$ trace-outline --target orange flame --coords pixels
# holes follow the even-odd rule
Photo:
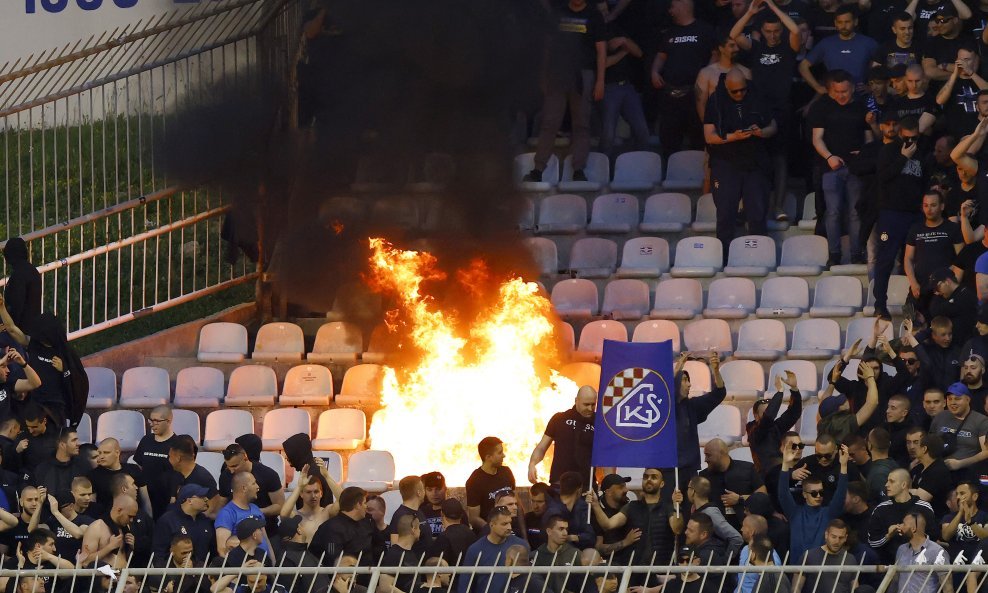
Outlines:
[[[424,282],[445,280],[445,274],[435,269],[436,259],[429,253],[397,250],[382,239],[371,239],[371,275],[368,281],[377,289],[395,294],[412,343],[422,354],[418,361],[406,369],[385,368],[382,386],[382,409],[373,415],[370,435],[373,448],[388,450],[394,455],[398,477],[440,469],[450,485],[462,485],[480,463],[475,445],[485,436],[497,436],[505,442],[506,464],[511,467],[519,482],[526,480],[528,456],[541,438],[550,415],[571,406],[577,385],[549,368],[559,360],[554,338],[555,318],[550,302],[539,293],[537,284],[510,277],[501,284],[493,301],[460,329],[456,311],[439,311],[433,298],[422,291]],[[456,274],[459,281],[490,273],[482,262],[472,262],[469,269]]]

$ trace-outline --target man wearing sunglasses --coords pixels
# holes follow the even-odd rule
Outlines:
[[[824,486],[820,479],[812,476],[804,479],[802,485],[803,505],[798,505],[788,487],[791,472],[800,459],[800,449],[791,448],[783,453],[782,470],[778,485],[778,497],[784,513],[790,520],[790,563],[799,563],[805,552],[824,543],[824,533],[828,523],[842,514],[846,497],[848,480],[847,473],[848,469],[849,453],[846,446],[841,446],[838,456],[840,471],[835,494],[829,504],[825,506],[823,502]]]
[[[805,480],[812,477],[820,480],[823,486],[823,495],[822,504],[828,505],[835,495],[839,483],[840,469],[837,460],[840,443],[830,434],[819,434],[813,446],[813,453],[803,458],[792,473],[792,477],[797,480]],[[849,463],[846,471],[848,482],[861,479],[861,472],[851,456],[851,451],[849,446]]]
[[[759,399],[753,404],[752,412],[754,419],[747,424],[746,430],[755,468],[763,475],[781,463],[780,447],[785,433],[792,428],[800,418],[802,411],[802,400],[795,374],[790,371],[785,371],[785,379],[778,375],[775,377],[776,393],[769,399]],[[788,386],[790,391],[788,407],[785,412],[779,413],[782,403],[784,386]]]

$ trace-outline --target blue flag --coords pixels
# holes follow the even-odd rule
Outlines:
[[[592,465],[599,467],[637,467],[672,468],[678,464],[677,434],[675,412],[675,392],[672,361],[673,355],[671,341],[656,343],[633,343],[604,340],[592,456]]]

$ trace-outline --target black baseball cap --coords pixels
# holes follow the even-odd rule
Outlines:
[[[442,488],[446,486],[445,478],[443,474],[437,471],[433,471],[422,475],[421,477],[424,487],[429,488]]]
[[[262,529],[266,526],[265,522],[253,517],[249,517],[240,521],[236,526],[236,535],[238,539],[243,540],[247,539],[253,535],[258,529]]]
[[[295,536],[302,521],[303,517],[297,514],[297,515],[287,518],[282,517],[279,524],[278,530],[279,536],[283,539],[290,539]]]
[[[441,511],[442,515],[453,521],[462,520],[464,513],[463,505],[456,498],[450,498],[445,500],[441,504]]]
[[[606,490],[611,487],[620,484],[625,483],[629,483],[632,479],[629,477],[624,477],[614,473],[606,475],[601,482],[601,490]]]

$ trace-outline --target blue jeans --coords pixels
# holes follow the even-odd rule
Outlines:
[[[615,134],[619,116],[623,117],[630,127],[632,132],[635,144],[635,150],[641,150],[646,147],[649,136],[649,129],[644,115],[641,98],[631,83],[607,83],[605,87],[605,93],[602,104],[603,113],[602,118],[601,143],[601,151],[610,156],[613,147]]]
[[[852,258],[859,256],[861,252],[860,239],[860,222],[856,206],[861,197],[862,187],[861,180],[844,166],[837,170],[827,170],[822,173],[822,187],[826,206],[825,221],[829,253],[834,254],[841,254],[841,246],[842,228],[846,228],[850,241],[850,250]]]

